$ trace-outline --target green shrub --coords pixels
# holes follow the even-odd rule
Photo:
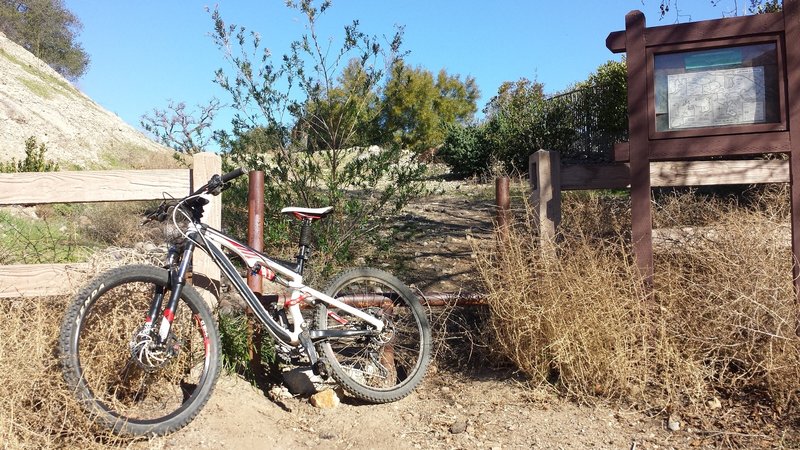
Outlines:
[[[251,329],[247,315],[242,311],[229,313],[220,312],[218,317],[223,363],[223,367],[230,373],[238,373],[253,382],[258,375],[254,372],[254,362],[250,350],[250,336]],[[260,340],[257,358],[261,366],[258,370],[268,374],[277,363],[274,341],[267,337]]]
[[[425,166],[390,142],[391,136],[376,137],[372,131],[379,112],[375,105],[376,93],[382,91],[386,70],[398,62],[402,33],[398,31],[386,46],[382,38],[365,35],[357,22],[345,27],[344,43],[339,48],[319,53],[314,48],[328,47],[316,33],[308,33],[291,44],[289,53],[279,61],[263,48],[258,34],[224,22],[218,11],[213,11],[214,41],[234,70],[218,70],[216,81],[230,94],[235,112],[232,131],[216,133],[228,167],[240,165],[265,172],[265,227],[267,236],[296,242],[296,227],[291,227],[280,211],[285,206],[334,207],[334,214],[314,226],[318,239],[314,266],[329,274],[339,265],[348,264],[365,243],[374,239],[376,230],[412,199],[424,191]],[[226,226],[242,231],[246,197],[242,182],[222,200],[240,212],[226,213]],[[288,4],[305,17],[308,30],[314,30],[330,4],[324,1],[318,8],[311,0]]]
[[[10,173],[21,172],[47,172],[59,170],[59,166],[56,162],[45,159],[45,154],[47,150],[45,142],[38,145],[35,137],[31,136],[25,141],[25,159],[21,161],[17,161],[14,159],[7,163],[0,163],[0,172]]]
[[[476,124],[464,126],[456,124],[447,127],[445,141],[436,155],[451,168],[451,172],[456,176],[464,178],[479,175],[488,170],[493,155],[491,147],[487,145],[484,127]]]

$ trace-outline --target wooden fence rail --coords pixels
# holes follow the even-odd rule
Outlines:
[[[212,174],[221,173],[221,157],[212,153],[200,153],[193,156],[193,169],[155,170],[121,170],[0,174],[0,206],[60,203],[77,203],[155,200],[162,199],[165,194],[180,198],[206,183]],[[75,284],[88,269],[87,263],[67,264],[0,265],[0,298],[28,297],[70,294],[80,287]],[[195,274],[202,274],[202,278],[211,283],[218,284],[220,277],[219,269],[201,252],[197,252],[193,265]],[[216,196],[207,207],[205,219],[210,225],[219,228],[221,221],[221,200]]]
[[[540,244],[544,250],[555,239],[557,227],[561,219],[561,190],[621,189],[630,188],[630,164],[626,163],[561,165],[558,152],[552,151],[540,150],[530,156],[529,165],[529,178],[532,192],[531,202],[538,212]],[[784,183],[790,181],[789,160],[722,160],[650,162],[649,166],[651,187],[703,186],[739,184]]]

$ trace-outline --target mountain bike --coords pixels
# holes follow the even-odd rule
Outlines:
[[[299,252],[294,262],[273,259],[201,222],[209,195],[219,195],[229,182],[246,172],[241,168],[223,175],[214,175],[207,184],[184,198],[165,200],[147,219],[165,222],[170,218],[179,238],[170,243],[164,266],[132,265],[113,269],[96,277],[82,289],[67,310],[61,329],[59,347],[64,379],[92,420],[120,435],[164,435],[186,426],[208,401],[220,372],[221,360],[220,337],[212,309],[193,286],[187,283],[193,253],[198,249],[208,254],[274,340],[278,351],[305,355],[315,374],[333,378],[353,397],[372,403],[392,402],[407,396],[422,380],[430,360],[431,340],[427,316],[413,292],[392,274],[373,268],[359,268],[342,271],[322,292],[303,283],[303,271],[310,254],[312,223],[328,216],[333,208],[286,207],[281,211],[301,221]],[[251,290],[229,256],[238,258],[248,274],[259,276],[284,288],[286,295],[260,295]]]

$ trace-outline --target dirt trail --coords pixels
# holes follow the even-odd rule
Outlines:
[[[366,405],[347,400],[334,410],[317,409],[301,398],[287,399],[280,405],[265,398],[259,391],[240,379],[233,377],[222,378],[208,405],[190,426],[173,435],[150,441],[144,448],[197,449],[262,449],[269,448],[292,449],[447,449],[451,448],[522,449],[532,448],[551,449],[621,449],[636,448],[682,448],[690,444],[686,438],[663,431],[660,422],[644,419],[633,413],[622,412],[606,407],[581,407],[559,399],[550,393],[526,387],[517,380],[495,376],[466,377],[450,374],[433,374],[410,396],[398,402],[385,405]]]

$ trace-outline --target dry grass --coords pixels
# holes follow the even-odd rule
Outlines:
[[[0,385],[0,448],[17,449],[86,448],[127,447],[133,442],[129,439],[122,439],[112,436],[93,426],[81,410],[73,395],[64,384],[56,350],[60,325],[67,305],[71,298],[59,297],[29,298],[0,301],[0,334],[3,344],[0,348],[0,371],[3,375],[3,381]],[[96,273],[119,265],[150,261],[151,256],[124,249],[110,249],[95,256],[91,262],[93,269],[88,273]]]
[[[88,205],[77,219],[80,225],[80,233],[86,239],[106,245],[125,247],[133,247],[140,242],[160,242],[158,233],[162,227],[151,226],[147,227],[142,226],[143,216],[144,211],[155,208],[158,202],[121,202],[119,203],[101,203]]]
[[[446,369],[454,373],[465,370],[486,369],[492,367],[487,365],[487,361],[494,366],[503,365],[507,360],[500,361],[489,359],[491,337],[485,328],[488,318],[488,311],[483,307],[449,305],[441,307],[432,307],[427,311],[432,334],[432,364],[439,369]]]
[[[552,385],[578,401],[589,402],[611,398],[653,412],[680,412],[704,430],[726,425],[711,399],[721,399],[729,422],[742,415],[753,414],[750,425],[763,430],[800,421],[800,339],[795,333],[798,318],[791,278],[791,251],[789,247],[785,191],[760,190],[746,208],[729,201],[701,198],[690,193],[659,198],[654,214],[655,224],[679,228],[655,250],[655,285],[651,295],[644,290],[630,251],[629,207],[625,198],[580,194],[565,198],[563,235],[556,258],[544,257],[531,237],[535,229],[530,216],[519,221],[505,242],[498,236],[493,246],[482,248],[478,267],[487,286],[496,351],[513,360],[531,379]]]

